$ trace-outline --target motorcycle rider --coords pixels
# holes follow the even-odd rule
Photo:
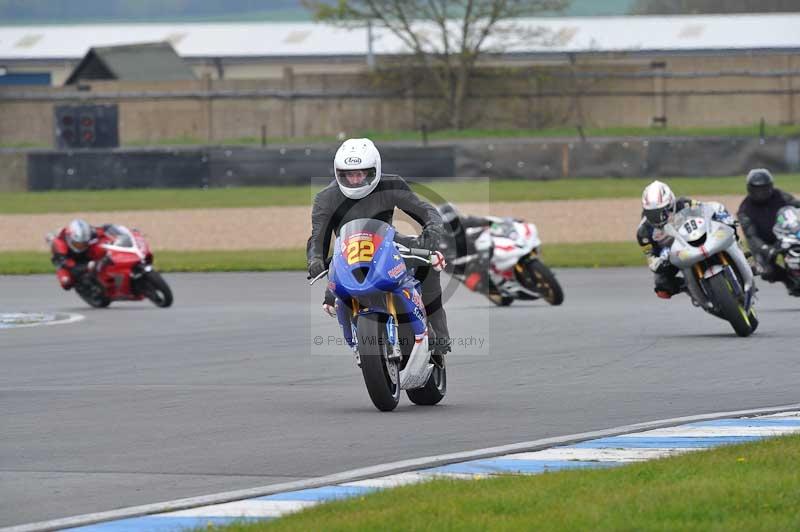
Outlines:
[[[664,227],[675,214],[686,208],[699,206],[712,211],[712,218],[720,223],[724,223],[736,229],[736,223],[723,205],[717,202],[698,202],[685,197],[676,198],[669,186],[662,182],[656,180],[645,187],[642,196],[642,219],[637,229],[637,240],[647,257],[648,265],[655,277],[654,291],[659,298],[668,299],[684,289],[684,280],[678,277],[679,269],[670,263],[669,256],[670,247],[673,239],[665,232]]]
[[[363,218],[377,219],[392,224],[394,208],[399,208],[422,226],[419,247],[436,251],[444,232],[440,215],[432,205],[418,197],[399,175],[382,174],[380,153],[370,139],[348,139],[340,146],[334,158],[334,169],[335,181],[316,195],[312,210],[312,228],[307,247],[308,272],[311,277],[318,277],[326,268],[326,257],[330,246],[331,232],[338,236],[341,226],[353,220]],[[422,297],[431,330],[429,340],[436,354],[442,355],[452,350],[445,310],[442,305],[442,292],[440,282],[440,272],[444,264],[444,257],[437,251],[435,263],[430,267],[425,266],[416,268],[415,277],[422,282]],[[335,295],[327,289],[323,306],[324,311],[330,315],[336,314],[344,328],[350,326],[342,321],[348,318],[341,305],[335,305]]]
[[[775,262],[780,250],[777,246],[777,239],[773,232],[773,227],[776,221],[777,213],[782,207],[789,206],[800,207],[800,200],[774,186],[774,180],[769,170],[762,168],[751,169],[746,178],[747,195],[740,205],[737,214],[750,250],[761,269],[761,278],[768,282],[773,283],[781,281],[791,290],[791,285],[785,269]]]
[[[51,242],[52,262],[57,268],[56,276],[64,290],[69,290],[86,274],[95,271],[95,266],[107,253],[99,244],[104,240],[106,231],[109,226],[93,227],[84,220],[80,219],[74,219],[55,236]]]
[[[470,290],[485,294],[493,288],[493,284],[489,276],[490,261],[493,253],[491,239],[481,239],[482,231],[467,231],[474,228],[487,229],[498,219],[490,217],[462,215],[451,202],[446,202],[436,207],[444,223],[446,236],[442,244],[447,260],[453,263],[453,272],[458,275],[465,275],[464,283]],[[471,256],[471,259],[464,263],[457,263],[455,259],[459,259]]]

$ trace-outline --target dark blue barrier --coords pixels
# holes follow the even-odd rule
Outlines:
[[[31,152],[28,157],[28,189],[33,190],[71,189],[158,188],[209,187],[303,184],[316,177],[332,176],[332,167],[335,148],[275,148],[265,149],[241,147],[221,148],[204,148],[135,150],[131,149],[107,150],[43,151]],[[382,166],[385,173],[396,173],[413,179],[446,178],[455,175],[454,147],[392,147],[382,148]]]

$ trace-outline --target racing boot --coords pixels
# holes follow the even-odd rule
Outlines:
[[[654,290],[657,296],[663,299],[669,299],[673,296],[687,289],[684,277],[657,274]]]
[[[449,335],[445,310],[441,307],[429,317],[429,348],[433,354],[435,362],[440,363],[440,359],[436,358],[444,355],[452,350],[452,341]]]

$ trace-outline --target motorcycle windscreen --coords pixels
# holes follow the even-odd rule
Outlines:
[[[406,265],[393,243],[395,230],[392,226],[379,220],[369,219],[357,219],[346,224],[342,227],[334,245],[330,288],[341,298],[364,296],[377,292],[384,292],[394,290],[406,275]]]

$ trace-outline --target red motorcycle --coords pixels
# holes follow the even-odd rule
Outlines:
[[[75,286],[75,290],[81,298],[93,307],[99,308],[106,307],[113,301],[129,300],[138,301],[147,298],[157,306],[163,308],[169,307],[173,302],[173,295],[169,286],[153,267],[153,256],[148,244],[139,232],[119,225],[113,225],[108,227],[102,240],[98,245],[107,252],[105,257],[96,263],[92,273],[82,276]]]

